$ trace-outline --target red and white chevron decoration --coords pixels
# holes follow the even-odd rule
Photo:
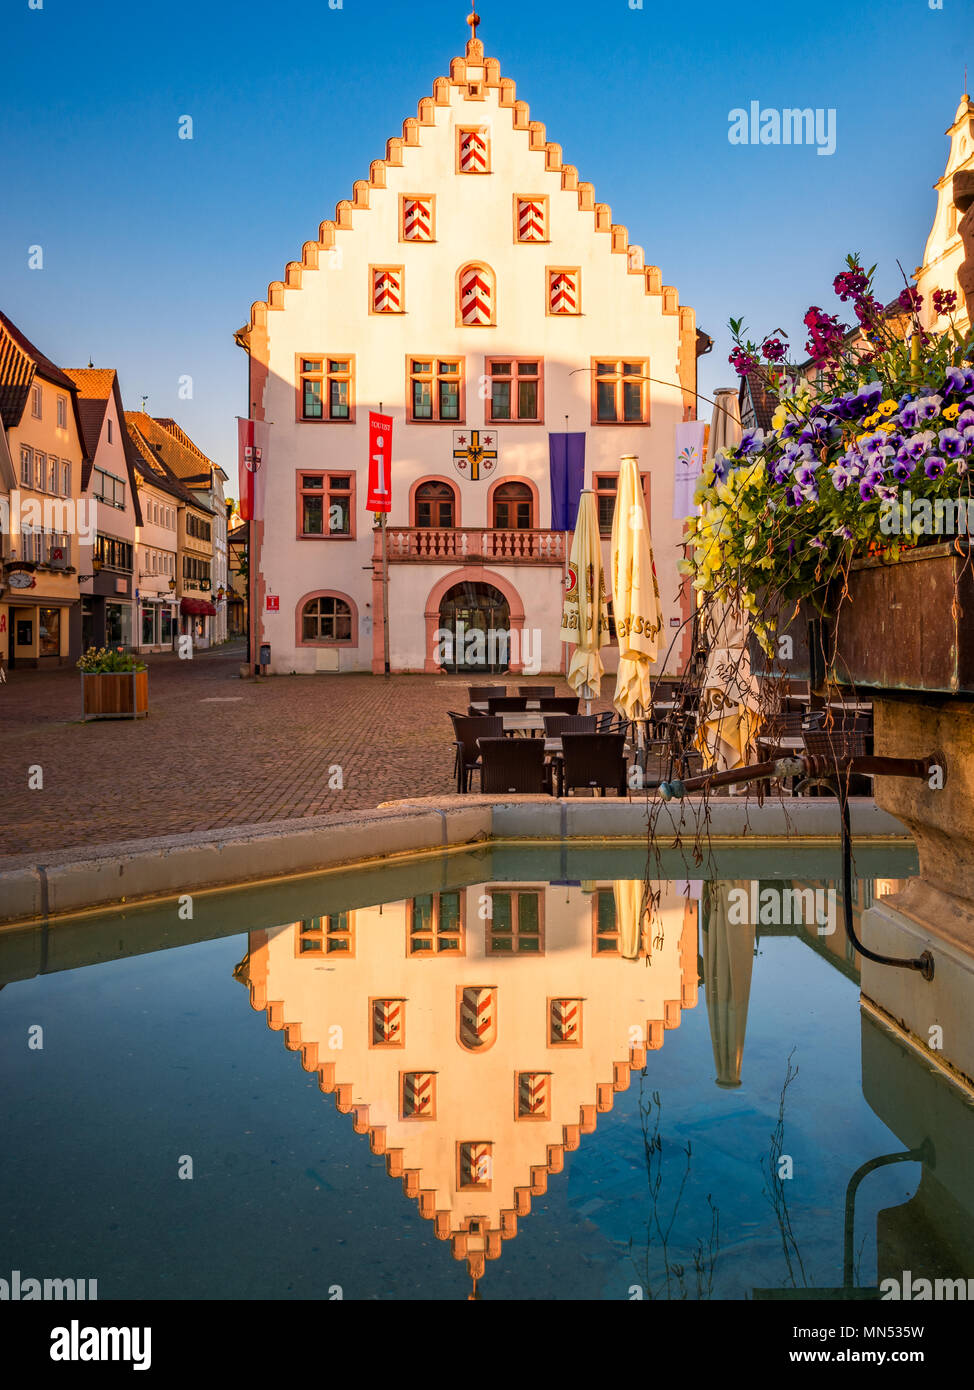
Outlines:
[[[433,230],[433,197],[413,198],[406,196],[403,205],[403,240],[431,242]]]
[[[549,309],[552,314],[577,314],[579,310],[579,273],[575,271],[558,271],[550,270],[549,275]]]
[[[558,998],[550,1000],[550,1040],[552,1044],[578,1045],[581,1039],[582,1001],[578,999]]]
[[[463,325],[470,326],[490,325],[493,320],[494,290],[492,276],[484,268],[475,265],[467,267],[460,274],[460,297],[461,319]]]
[[[387,312],[398,313],[403,311],[403,272],[398,268],[373,268],[373,290],[372,299],[373,311],[377,313]]]
[[[487,1187],[491,1184],[492,1170],[492,1143],[477,1141],[461,1143],[459,1147],[459,1184],[461,1188]]]
[[[518,1077],[518,1118],[548,1118],[550,1109],[551,1074],[546,1072],[519,1072]]]
[[[544,202],[540,200],[518,198],[517,204],[518,242],[543,242],[546,237],[546,210]]]
[[[482,173],[489,172],[489,155],[488,134],[486,128],[458,129],[458,165],[461,173]]]
[[[485,1050],[495,1041],[497,1033],[497,990],[493,987],[463,987],[460,1000],[459,1019],[459,1040],[462,1046],[471,1051]]]
[[[436,1074],[427,1072],[406,1072],[403,1077],[403,1098],[402,1105],[404,1118],[432,1118],[435,1112],[435,1096]]]
[[[405,1001],[400,999],[374,999],[372,1010],[372,1042],[374,1046],[402,1046],[404,1038]]]

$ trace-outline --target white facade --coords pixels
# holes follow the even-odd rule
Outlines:
[[[696,333],[694,317],[611,216],[544,133],[476,39],[419,108],[355,192],[268,293],[237,340],[248,348],[256,418],[271,421],[264,465],[264,513],[255,528],[257,548],[254,643],[271,644],[270,671],[382,670],[382,593],[372,516],[366,509],[370,410],[393,417],[389,572],[390,658],[393,671],[438,669],[436,638],[442,618],[463,610],[446,599],[452,587],[465,582],[500,600],[492,616],[522,636],[511,670],[562,671],[566,657],[558,635],[570,537],[552,530],[548,434],[585,434],[584,487],[611,490],[622,454],[634,453],[644,474],[664,613],[663,651],[690,608],[679,594],[682,523],[672,519],[675,425],[695,415]],[[411,417],[417,365],[458,364],[458,417],[420,422]],[[493,419],[495,382],[503,382],[503,358],[536,371],[538,406],[534,420]],[[454,497],[446,526],[417,509],[417,489],[425,480],[450,485]],[[497,458],[483,460],[478,480],[457,470],[454,454],[475,429]],[[493,492],[504,482],[522,483],[531,512],[498,514]],[[322,419],[307,419],[302,372],[321,363]],[[328,419],[333,365],[348,378],[349,419]],[[594,421],[597,363],[603,363],[603,410],[643,417],[613,423]],[[313,491],[324,494],[322,534],[305,534],[318,523]],[[339,533],[328,535],[329,504],[338,508]],[[451,377],[439,372],[449,414]],[[438,414],[440,389],[434,381],[431,413]],[[614,668],[614,649],[605,649],[606,668]],[[666,665],[679,666],[680,642]],[[352,519],[345,530],[345,496]]]
[[[178,601],[170,587],[170,581],[178,581],[177,521],[179,504],[176,498],[143,479],[138,487],[144,524],[137,529],[136,552],[136,571],[138,575],[139,610],[137,640],[140,652],[171,650],[178,631]]]
[[[932,307],[932,294],[937,289],[952,290],[957,294],[958,304],[954,319],[958,328],[965,329],[969,323],[965,300],[958,283],[958,272],[964,260],[964,247],[958,231],[960,215],[953,201],[952,187],[954,175],[962,170],[974,170],[974,101],[965,94],[946,133],[951,141],[945,172],[934,186],[937,193],[937,209],[925,249],[922,265],[915,273],[918,289],[923,298],[920,314],[922,326],[943,331],[947,324],[947,319],[937,317]]]

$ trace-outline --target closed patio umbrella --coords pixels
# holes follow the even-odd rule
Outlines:
[[[750,883],[743,881],[708,882],[704,888],[703,913],[704,980],[708,1015],[718,1086],[732,1088],[741,1085],[741,1073],[753,963],[755,927],[744,904],[751,902]]]
[[[560,641],[575,644],[566,678],[570,686],[586,703],[586,712],[590,712],[590,701],[599,695],[604,668],[599,649],[608,642],[608,613],[595,494],[590,490],[582,490],[570,558],[560,634]]]
[[[646,887],[643,880],[618,880],[613,883],[613,893],[621,956],[628,959],[638,959],[643,926],[648,910]]]
[[[748,620],[741,611],[725,603],[713,603],[708,613],[705,633],[708,646],[708,656],[700,702],[695,741],[707,767],[722,771],[746,765],[752,760],[753,742],[759,726],[757,685],[752,674],[748,649]],[[721,449],[737,448],[742,436],[737,390],[722,387],[715,392],[715,402],[708,443],[706,472]]]
[[[658,654],[663,621],[648,520],[636,456],[626,455],[621,460],[611,535],[611,573],[614,615],[620,654],[614,701],[615,709],[627,719],[641,719],[651,715],[651,687],[649,669]]]

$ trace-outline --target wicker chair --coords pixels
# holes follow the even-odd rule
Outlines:
[[[545,738],[560,738],[566,733],[593,733],[598,732],[595,715],[591,715],[543,714],[544,734]]]
[[[607,790],[616,795],[625,796],[627,791],[627,767],[624,749],[625,739],[623,734],[582,733],[562,735],[563,759],[562,789],[565,795],[578,788],[593,789],[599,796]]]
[[[524,686],[518,685],[517,690],[518,696],[531,700],[539,700],[542,698],[555,696],[555,686]]]
[[[525,712],[527,707],[526,697],[501,695],[492,697],[488,701],[488,711],[491,715],[504,713]]]
[[[831,759],[862,756],[866,753],[866,729],[862,727],[834,727],[830,729],[813,729],[803,731],[803,743],[807,755]],[[814,788],[820,793],[823,788],[831,795],[838,795],[839,779],[844,779],[850,795],[868,795],[871,790],[871,779],[861,774],[850,774],[838,770],[824,776],[808,776],[800,781],[795,788],[797,793],[808,794]]]
[[[501,718],[479,714],[472,716],[451,712],[450,716],[453,723],[455,747],[455,757],[454,774],[457,780],[457,792],[461,794],[468,792],[471,773],[481,770],[480,755],[477,743],[478,737],[503,737],[503,722]]]
[[[478,741],[481,757],[481,791],[485,794],[503,795],[509,793],[540,794],[547,790],[546,783],[549,774],[545,763],[543,742],[539,740],[481,737]]]
[[[502,685],[486,685],[482,686],[470,685],[468,689],[468,702],[473,703],[477,702],[484,703],[495,697],[502,697],[506,695],[506,687]]]
[[[550,696],[540,698],[540,709],[542,713],[558,713],[570,715],[578,714],[579,696]]]

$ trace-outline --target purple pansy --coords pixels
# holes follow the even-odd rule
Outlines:
[[[974,391],[974,368],[950,366],[947,370],[945,376],[944,395],[959,394],[966,392]]]
[[[921,422],[927,422],[935,418],[940,412],[943,404],[942,397],[935,393],[919,396],[916,402],[917,410],[917,419]]]
[[[938,442],[940,450],[947,458],[958,458],[966,452],[966,442],[964,436],[955,429],[949,428],[940,432]]]
[[[928,479],[935,479],[942,476],[946,467],[946,462],[941,456],[930,454],[926,460],[924,465],[925,473]]]

